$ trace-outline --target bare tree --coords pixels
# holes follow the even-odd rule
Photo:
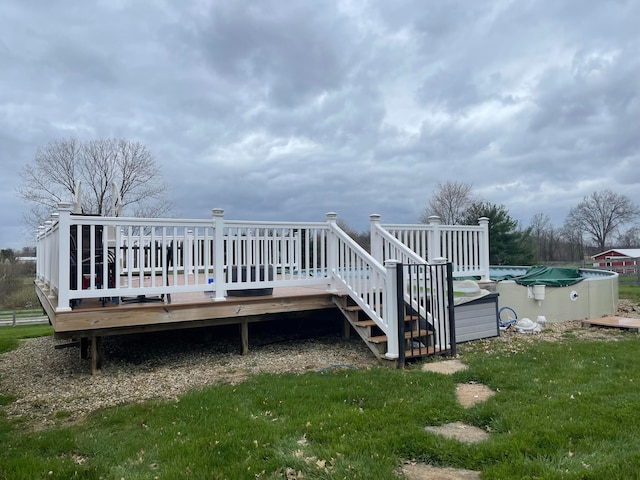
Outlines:
[[[569,221],[565,221],[564,225],[560,230],[560,237],[562,240],[562,259],[566,261],[584,261],[586,253],[586,248],[584,244],[584,239],[581,231]]]
[[[627,196],[618,194],[606,189],[584,197],[583,201],[571,210],[567,218],[567,224],[581,232],[588,235],[594,243],[601,251],[605,249],[610,236],[616,233],[619,227],[637,217],[640,211]]]
[[[427,223],[429,216],[434,215],[439,216],[444,224],[450,225],[459,224],[462,220],[466,211],[476,199],[472,196],[472,184],[463,182],[456,182],[448,181],[443,184],[439,183],[429,202],[428,206],[421,215],[419,220],[423,223]]]
[[[640,226],[637,225],[630,228],[626,231],[617,236],[616,242],[618,248],[636,248],[640,247]]]
[[[532,219],[529,227],[535,247],[535,254],[537,262],[551,260],[550,255],[552,248],[551,242],[550,242],[553,232],[553,227],[549,216],[542,213],[536,213]]]
[[[148,149],[140,143],[121,139],[104,139],[81,142],[75,139],[60,139],[49,142],[46,146],[37,149],[33,162],[21,170],[22,183],[18,190],[18,195],[33,205],[26,219],[27,223],[33,227],[39,225],[56,209],[59,202],[70,200],[80,193],[77,189],[80,184],[82,213],[103,215],[110,214],[109,210],[114,201],[113,194],[120,197],[122,208],[132,213],[151,212],[158,216],[169,211],[171,207],[166,197],[167,186],[162,182],[160,170]],[[111,190],[115,183],[116,191]]]

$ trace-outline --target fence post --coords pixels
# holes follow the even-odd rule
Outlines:
[[[52,278],[52,266],[54,260],[52,256],[52,244],[53,240],[52,223],[51,219],[44,222],[44,228],[45,236],[42,251],[38,254],[43,256],[43,267],[44,273],[45,291],[50,292],[54,280]],[[50,296],[54,294],[49,293]]]
[[[327,269],[328,279],[327,293],[338,293],[337,285],[335,281],[335,275],[338,269],[338,259],[339,247],[338,240],[335,234],[335,229],[337,221],[337,213],[331,212],[326,214],[326,220],[329,226],[327,241]]]
[[[219,208],[215,208],[212,210],[214,230],[214,244],[212,264],[213,266],[213,279],[214,301],[225,301],[226,282],[224,264],[224,210]]]
[[[490,266],[489,243],[489,218],[485,217],[481,217],[478,222],[482,230],[480,237],[480,255],[481,277],[481,281],[490,281]]]
[[[400,350],[405,350],[400,348],[399,333],[399,324],[402,320],[398,313],[401,307],[399,297],[403,295],[398,290],[398,276],[402,274],[402,268],[400,263],[396,260],[387,260],[384,264],[386,268],[385,289],[386,294],[383,301],[384,315],[388,327],[387,336],[387,349],[386,358],[391,359],[397,359],[400,363]],[[404,363],[404,357],[401,362]]]
[[[428,216],[428,224],[431,228],[428,233],[427,244],[427,258],[425,258],[429,263],[433,263],[433,259],[441,257],[441,252],[440,229],[441,221],[440,217],[436,215]]]
[[[370,232],[371,254],[375,260],[381,263],[384,261],[383,256],[383,242],[381,237],[378,232],[381,222],[381,216],[378,214],[370,214]]]
[[[43,264],[44,256],[38,253],[43,253],[44,237],[45,231],[44,226],[39,226],[36,238],[36,277],[39,282],[44,282],[44,269]]]
[[[58,263],[58,273],[57,284],[58,305],[55,312],[60,312],[71,311],[70,302],[70,255],[71,251],[70,236],[70,229],[72,205],[70,202],[62,202],[58,204],[58,233],[57,252],[49,252],[49,255],[56,255]],[[55,242],[51,244],[55,249]],[[81,262],[82,258],[77,261]]]

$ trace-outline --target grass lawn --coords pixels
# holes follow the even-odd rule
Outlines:
[[[640,303],[640,285],[627,285],[619,284],[619,292],[620,298],[626,298],[632,300],[637,303]]]
[[[49,325],[33,325],[19,326],[12,327],[0,327],[0,354],[17,348],[21,339],[39,337],[53,334],[53,328]]]
[[[484,479],[560,478],[565,479],[640,479],[640,417],[637,412],[640,395],[640,366],[637,361],[640,340],[637,334],[626,334],[616,341],[578,341],[569,332],[561,342],[475,342],[461,347],[463,359],[471,369],[449,376],[424,372],[417,366],[399,371],[382,367],[369,370],[334,370],[296,375],[259,375],[242,384],[211,387],[183,396],[177,402],[149,402],[94,412],[81,425],[42,431],[27,431],[0,415],[0,479],[77,478],[102,479],[257,479],[301,478],[312,479],[397,479],[396,469],[406,459],[482,471]],[[490,431],[490,439],[482,444],[466,445],[425,431],[424,426],[463,421]],[[489,401],[466,410],[455,401],[456,383],[482,382],[498,392]],[[46,326],[0,327],[0,349],[18,338],[46,334]],[[0,403],[15,401],[10,397],[0,397]]]

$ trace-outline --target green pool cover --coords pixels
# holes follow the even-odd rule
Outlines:
[[[542,285],[559,287],[572,285],[584,280],[578,269],[557,267],[550,267],[539,265],[530,267],[525,274],[516,276],[512,275],[506,275],[500,278],[496,278],[496,280],[513,280],[519,284],[528,286],[533,285]]]

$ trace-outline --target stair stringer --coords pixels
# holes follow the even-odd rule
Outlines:
[[[386,356],[387,350],[387,337],[375,321],[369,317],[364,309],[358,304],[349,304],[349,300],[354,300],[348,296],[336,296],[333,297],[333,301],[354,330],[360,337],[379,360],[386,362],[395,362],[396,359],[391,359]],[[414,358],[423,357],[434,353],[434,348],[430,345],[432,342],[432,333],[424,330],[422,330],[420,341],[425,343],[425,348],[408,348],[405,354],[405,358]],[[415,333],[408,330],[405,333],[405,340],[410,343],[414,338]],[[404,322],[412,322],[416,320],[416,317],[406,316]]]

